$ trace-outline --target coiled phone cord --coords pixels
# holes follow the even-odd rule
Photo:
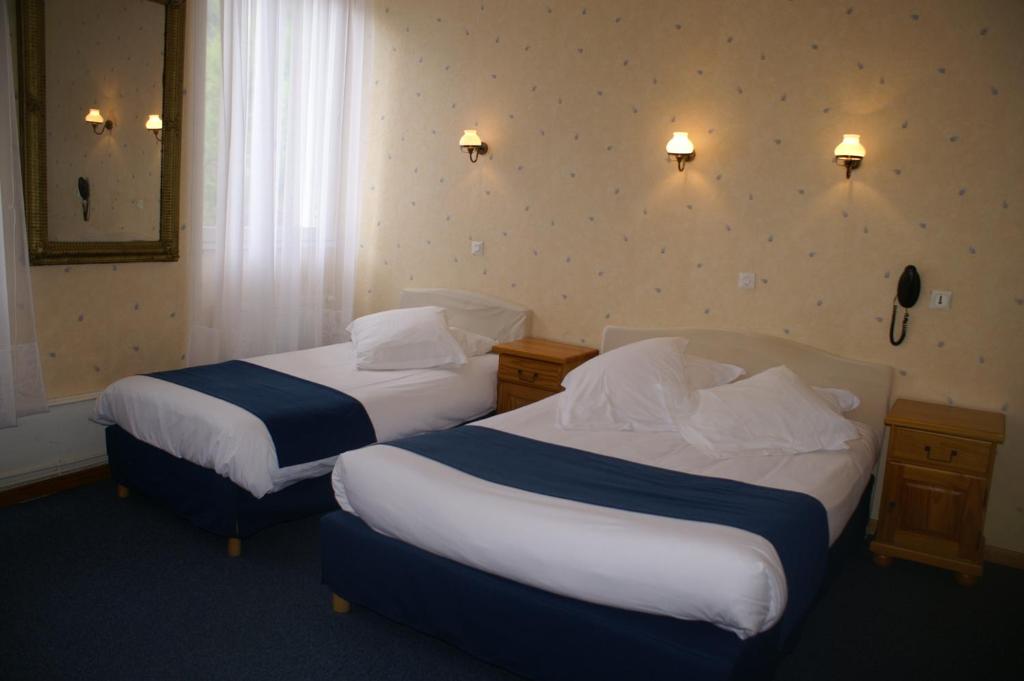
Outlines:
[[[909,319],[909,310],[905,308],[900,337],[898,339],[894,337],[897,313],[898,309],[898,296],[894,296],[893,303],[893,307],[889,333],[890,342],[894,347],[899,345],[905,340]]]

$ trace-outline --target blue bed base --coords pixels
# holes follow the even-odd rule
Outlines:
[[[337,507],[332,488],[329,474],[305,480],[258,499],[246,490],[212,470],[179,458],[137,439],[115,424],[106,428],[107,453],[113,480],[161,503],[200,528],[221,536],[244,538],[275,524],[326,512]]]
[[[429,635],[440,638],[481,659],[537,681],[561,681],[569,679],[620,681],[624,679],[728,681],[771,678],[781,653],[777,627],[742,642],[733,634],[707,623],[687,621],[607,607],[559,596],[471,568],[374,532],[357,517],[339,510],[321,517],[321,545],[323,580],[335,594]],[[873,484],[869,484],[854,515],[830,552],[826,588],[850,552],[863,547]],[[798,636],[791,636],[788,644],[793,646]]]

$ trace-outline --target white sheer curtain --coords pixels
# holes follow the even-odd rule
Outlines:
[[[205,153],[193,163],[191,224],[199,226],[191,237],[191,319],[189,365],[298,349],[342,340],[352,314],[360,163],[360,130],[367,24],[362,0],[209,0],[189,3],[193,19],[206,21],[205,31],[194,31],[193,68],[190,92],[196,112],[190,142]]]
[[[8,8],[5,1],[0,8],[0,236],[0,366],[0,428],[16,425],[18,417],[47,410],[36,339],[27,250],[27,242],[20,162],[16,97],[12,58],[13,39],[10,31]]]

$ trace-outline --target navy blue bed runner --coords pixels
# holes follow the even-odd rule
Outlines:
[[[273,441],[279,466],[284,467],[320,460],[376,441],[375,430],[363,405],[356,399],[342,392],[326,386],[240,360],[234,360],[221,363],[153,373],[147,375],[198,391],[241,407],[258,417],[266,426]]]
[[[779,555],[787,578],[788,606],[780,622],[782,639],[787,638],[809,609],[826,572],[829,533],[827,515],[822,503],[809,495],[728,480],[682,473],[522,437],[481,426],[468,426],[406,438],[388,443],[490,482],[549,496],[635,512],[730,526],[755,533],[771,542]]]

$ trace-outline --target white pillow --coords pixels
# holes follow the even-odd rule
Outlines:
[[[814,391],[786,366],[778,366],[736,383],[698,391],[695,409],[687,416],[680,419],[679,430],[689,443],[714,452],[734,452],[748,450],[775,450],[790,453],[847,449],[846,441],[859,437],[857,429],[851,422],[840,416]]]
[[[813,387],[814,391],[837,413],[841,414],[855,410],[860,406],[860,400],[858,396],[848,390],[837,388],[829,388]]]
[[[706,358],[687,354],[684,358],[685,377],[688,387],[692,390],[706,389],[730,383],[746,373],[744,369],[738,366],[714,361]]]
[[[698,390],[707,389],[727,384],[746,374],[745,370],[741,367],[687,354],[684,356],[685,386],[683,392],[675,396],[675,402],[670,406],[677,421],[693,411],[696,407]]]
[[[562,429],[581,430],[654,431],[675,431],[672,414],[685,396],[685,373],[683,355],[688,340],[680,338],[653,338],[622,346],[592,359],[569,372],[562,383],[565,390],[559,402],[557,420]]]
[[[388,370],[454,367],[464,365],[467,361],[466,354],[449,330],[444,309],[436,306],[389,310],[361,317],[353,321],[348,327],[355,348],[357,368],[371,370]]]
[[[449,331],[463,350],[467,357],[473,357],[483,355],[489,353],[497,342],[495,339],[478,334],[456,327],[449,327]]]

